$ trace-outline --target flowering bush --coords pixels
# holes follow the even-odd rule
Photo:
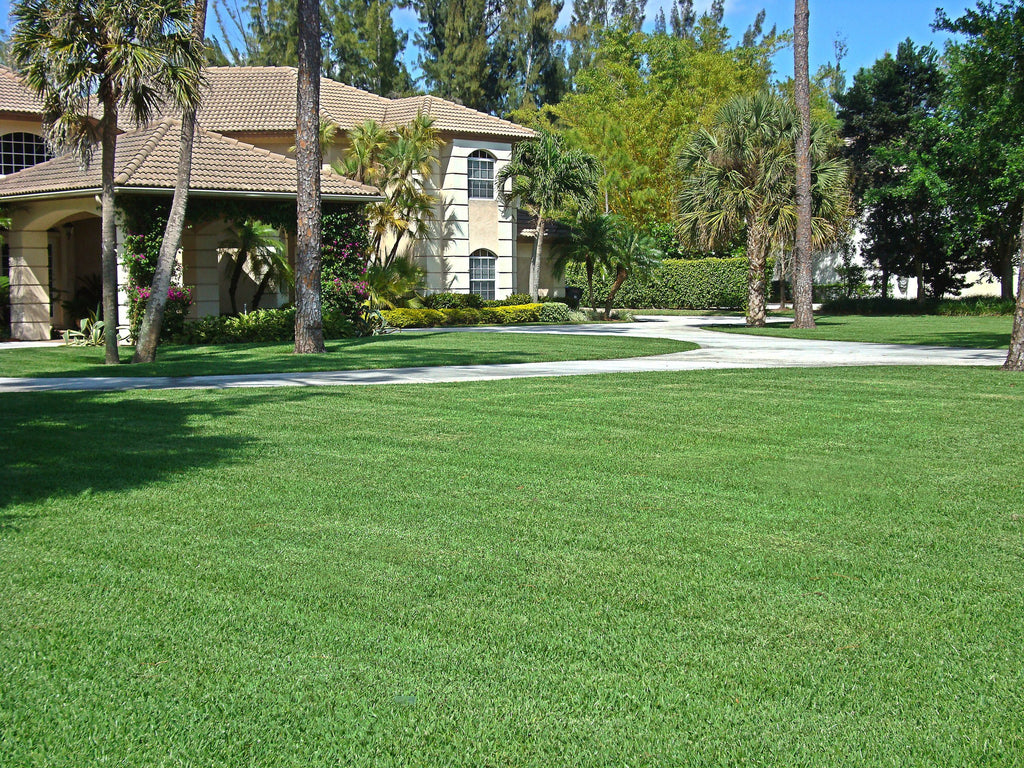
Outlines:
[[[163,223],[157,218],[148,232],[128,234],[124,245],[123,264],[127,273],[127,283],[126,290],[129,301],[129,319],[130,333],[133,340],[137,338],[145,312],[162,240]],[[161,341],[181,333],[193,299],[191,287],[181,285],[180,265],[176,263],[173,269],[161,332]]]
[[[324,314],[355,319],[359,314],[361,305],[369,295],[369,287],[366,281],[368,257],[369,252],[365,219],[360,212],[353,210],[338,212],[326,212],[322,218],[321,251],[322,260],[321,275]]]

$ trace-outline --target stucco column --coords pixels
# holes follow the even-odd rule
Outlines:
[[[48,266],[48,232],[44,230],[11,230],[7,236],[9,245],[10,263],[11,329],[12,338],[29,341],[48,340],[51,332]]]
[[[117,276],[118,296],[118,314],[117,327],[125,327],[129,325],[128,275],[124,263],[125,233],[119,222],[116,228]],[[125,336],[119,336],[122,340]]]

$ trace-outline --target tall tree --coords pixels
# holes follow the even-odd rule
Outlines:
[[[296,143],[297,187],[296,283],[295,354],[321,353],[325,351],[323,329],[321,283],[321,179],[322,157],[320,143],[320,67],[321,61],[319,4],[314,0],[298,0],[298,32],[297,122]]]
[[[191,28],[191,13],[177,0],[141,0],[129,4],[108,0],[26,0],[15,5],[12,12],[16,25],[12,46],[27,85],[42,96],[43,121],[50,144],[77,151],[87,163],[98,138],[101,150],[101,263],[104,318],[107,326],[105,358],[106,364],[119,364],[116,329],[118,314],[114,169],[118,118],[121,111],[139,126],[149,121],[164,98],[169,97],[185,110],[198,101],[200,61]],[[93,97],[101,104],[102,114],[97,126],[92,116]]]
[[[507,0],[503,5],[497,28],[488,57],[488,78],[486,84],[485,105],[488,111],[505,114],[513,110],[557,103],[565,92],[568,83],[561,42],[556,26],[562,7],[562,0]]]
[[[566,34],[570,47],[568,59],[569,76],[574,80],[577,73],[589,67],[593,62],[602,37],[606,30],[615,30],[629,34],[640,32],[645,18],[646,0],[574,0],[572,13]]]
[[[795,58],[794,64],[795,99],[800,125],[796,143],[795,191],[796,213],[797,218],[794,255],[794,328],[816,328],[813,312],[813,267],[811,241],[811,220],[812,214],[810,149],[811,137],[810,84],[808,49],[809,8],[807,0],[795,0],[794,44]]]
[[[421,51],[420,64],[426,82],[431,92],[443,98],[456,101],[472,108],[487,110],[487,97],[488,61],[491,43],[500,26],[502,4],[497,0],[412,0],[419,17],[420,27],[415,39]]]
[[[957,275],[966,268],[948,248],[947,235],[949,218],[935,153],[941,139],[935,121],[945,86],[936,51],[929,46],[918,47],[908,39],[899,44],[895,58],[888,54],[855,75],[851,88],[837,97],[846,153],[853,166],[855,199],[864,211],[862,225],[865,239],[861,252],[880,268],[883,295],[887,294],[890,275],[919,276],[919,293],[924,297],[924,283],[930,280],[932,293],[938,295],[958,285]]]
[[[324,76],[383,95],[403,95],[412,91],[412,81],[402,57],[408,41],[408,34],[395,28],[391,13],[401,4],[391,0],[323,0],[320,7],[322,29],[322,72]],[[297,65],[297,0],[215,0],[214,10],[217,32],[213,37],[212,56],[214,63],[225,65]]]
[[[551,216],[569,203],[585,206],[592,202],[600,173],[600,165],[594,157],[581,150],[568,148],[559,137],[544,131],[535,139],[516,144],[511,160],[497,174],[496,183],[503,204],[520,206],[536,218],[536,233],[530,265],[530,292],[533,302],[539,299],[539,278],[545,228]]]
[[[955,194],[975,208],[979,229],[989,229],[1004,246],[1004,252],[1009,255],[1013,229],[1017,230],[1018,263],[1017,302],[1009,351],[1004,369],[1024,371],[1024,190],[1024,18],[1024,4],[1019,0],[1005,0],[1001,2],[980,2],[954,21],[939,13],[936,26],[963,36],[963,40],[948,49],[950,80],[946,112],[953,127],[955,154],[968,157],[975,161],[966,177],[954,180]],[[1008,263],[1002,269],[1004,282],[1009,283],[1011,274]]]
[[[156,266],[132,362],[154,362],[161,332],[173,268],[181,242],[185,219],[191,175],[193,148],[198,101],[185,109],[182,116],[178,165],[174,193]],[[207,4],[207,0],[196,0],[193,9],[192,34],[197,49],[196,62],[200,63],[206,58],[203,54]],[[199,78],[198,70],[194,75]]]

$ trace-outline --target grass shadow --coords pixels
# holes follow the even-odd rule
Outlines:
[[[244,455],[253,439],[237,433],[200,434],[193,424],[213,418],[229,417],[250,402],[266,400],[266,393],[230,398],[214,398],[205,393],[177,393],[172,397],[73,392],[4,394],[0,411],[0,430],[6,436],[0,447],[0,462],[5,480],[0,486],[0,510],[19,503],[31,503],[61,497],[138,488],[196,468],[234,462]],[[9,514],[0,518],[0,528],[17,529],[18,514]]]

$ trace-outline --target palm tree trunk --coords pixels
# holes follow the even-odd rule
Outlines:
[[[181,243],[189,192],[196,119],[196,109],[188,109],[183,114],[182,118],[177,175],[172,203],[161,246],[146,308],[132,362],[154,362],[164,317],[173,266]],[[195,0],[192,35],[201,46],[204,40],[207,0]]]
[[[1003,370],[1018,371],[1024,371],[1024,219],[1022,219],[1019,236],[1018,272],[1017,287],[1017,297],[1013,325],[1007,358],[1003,366]]]
[[[232,315],[238,315],[236,300],[237,288],[244,270],[245,263],[248,258],[248,254],[244,248],[239,248],[235,255],[228,290]]]
[[[530,279],[529,277],[531,301],[535,303],[539,301],[539,285],[540,263],[543,245],[545,223],[545,219],[542,213],[538,215],[537,224],[537,231],[530,266]]]
[[[101,89],[104,112],[102,120],[101,156],[101,264],[105,346],[105,363],[109,365],[120,364],[117,341],[118,299],[115,204],[115,163],[117,124],[117,104],[108,87]]]
[[[746,324],[751,327],[764,327],[766,315],[765,290],[765,270],[766,264],[764,246],[766,240],[761,225],[751,216],[748,220],[747,248],[748,266],[748,306],[746,316]]]
[[[263,296],[268,286],[273,273],[269,268],[258,285],[252,300],[252,310],[255,311],[258,309]]]
[[[624,266],[617,264],[616,278],[611,287],[608,295],[606,299],[605,312],[605,318],[607,321],[610,317],[615,296],[623,283],[628,278],[628,273]]]
[[[319,143],[320,62],[321,58],[319,3],[312,0],[298,0],[298,24],[299,28],[298,57],[296,161],[297,165],[297,220],[295,281],[296,289],[295,354],[325,353],[322,311],[320,248],[321,232],[321,149]]]
[[[800,129],[796,144],[796,182],[795,189],[797,221],[794,254],[794,284],[793,288],[794,328],[814,328],[813,303],[812,241],[811,222],[812,210],[810,152],[811,136],[808,43],[809,9],[807,0],[795,0],[794,46],[795,56],[795,99],[800,121]]]

